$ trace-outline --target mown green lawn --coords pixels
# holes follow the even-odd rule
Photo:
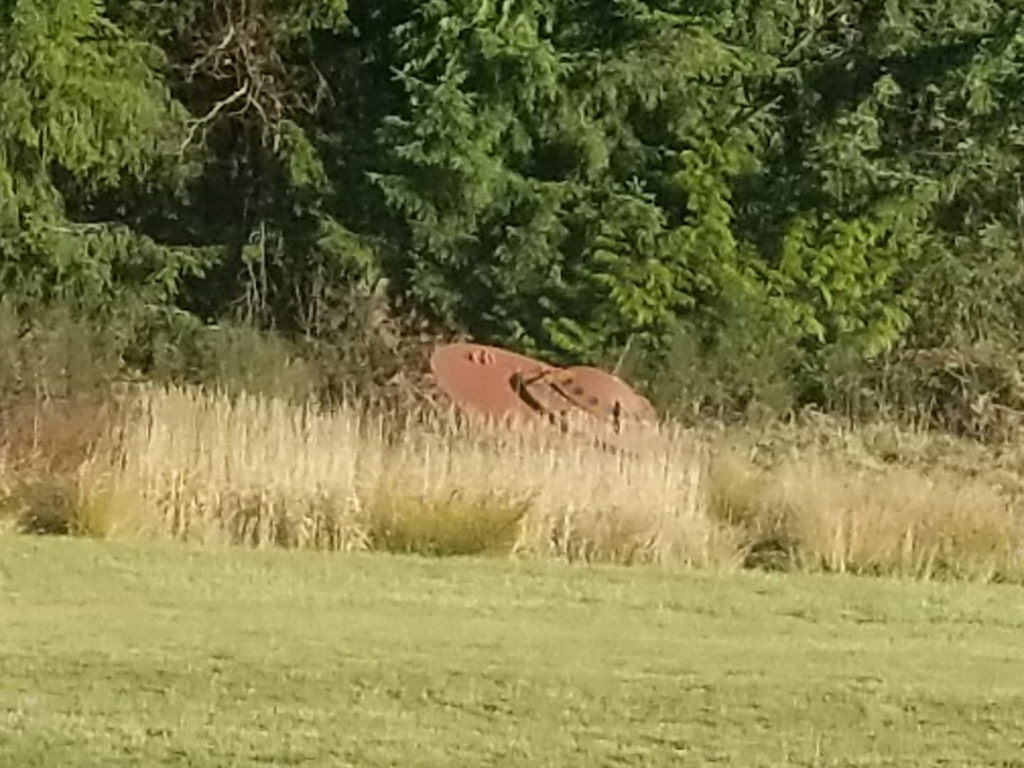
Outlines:
[[[485,766],[768,765],[1024,766],[1024,595],[1016,588],[912,584],[836,577],[674,575],[653,570],[597,569],[549,564],[307,554],[114,545],[82,540],[0,537],[0,766],[235,765]]]

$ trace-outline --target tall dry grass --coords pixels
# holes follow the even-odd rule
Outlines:
[[[401,422],[348,407],[328,412],[263,398],[212,396],[193,390],[145,390],[125,411],[125,417],[81,472],[80,526],[99,535],[161,536],[193,541],[340,550],[387,549],[447,554],[512,551],[574,559],[625,562],[680,562],[703,567],[729,564],[737,552],[733,530],[707,516],[704,495],[705,453],[696,440],[665,432],[645,440],[641,450],[610,450],[585,439],[559,435],[543,429],[489,430],[440,416]]]
[[[717,519],[745,531],[747,565],[776,569],[901,576],[927,579],[941,577],[987,581],[1024,579],[1024,532],[1017,499],[1009,498],[991,481],[938,469],[928,472],[896,466],[870,468],[812,453],[788,458],[770,467],[761,467],[733,451],[725,450],[717,458],[710,476],[711,512]]]
[[[106,435],[115,419],[111,403],[90,395],[80,397],[39,401],[5,401],[0,411],[0,531],[61,534],[74,532],[72,526],[77,516],[78,470],[92,453],[98,441]]]
[[[610,447],[592,439],[540,429],[495,430],[464,423],[448,414],[399,417],[352,407],[324,410],[257,396],[208,394],[195,389],[148,389],[135,392],[100,422],[105,430],[74,470],[69,501],[66,472],[54,482],[31,480],[0,449],[0,511],[16,509],[22,520],[66,519],[65,530],[103,537],[161,537],[193,542],[351,551],[370,550],[448,554],[512,553],[586,561],[680,564],[696,568],[752,568],[1024,582],[1024,454],[881,425],[845,429],[828,422],[754,432],[696,433],[667,425]]]

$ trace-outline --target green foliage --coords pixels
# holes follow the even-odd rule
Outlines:
[[[160,246],[139,233],[113,223],[71,221],[66,213],[71,196],[89,196],[159,171],[163,152],[182,126],[182,115],[153,70],[160,57],[158,49],[128,39],[102,15],[100,6],[90,0],[16,0],[0,33],[0,144],[0,294],[26,304],[58,299],[81,302],[92,312],[110,312],[172,298],[182,273],[200,266],[201,260],[189,252]]]
[[[522,3],[476,7],[440,2],[426,5],[395,31],[406,108],[388,119],[383,129],[393,162],[392,171],[378,177],[391,205],[406,219],[409,235],[409,292],[448,319],[493,339],[591,360],[635,337],[655,344],[664,338],[680,313],[709,310],[708,295],[721,288],[727,274],[740,268],[731,228],[729,177],[753,166],[764,120],[744,99],[744,83],[765,65],[759,58],[718,41],[687,15],[585,10],[573,3]]]
[[[10,0],[0,13],[0,290],[20,307],[63,301],[80,317],[103,319],[134,366],[195,357],[183,328],[230,320],[339,348],[346,371],[371,363],[370,344],[348,344],[368,327],[365,309],[385,298],[389,314],[424,313],[439,331],[460,331],[566,362],[608,362],[626,355],[662,402],[723,412],[837,402],[847,388],[841,368],[863,381],[901,349],[1011,345],[1024,329],[1024,181],[1022,158],[1024,45],[1019,4],[987,0],[847,0],[830,4],[800,0],[704,0],[700,3],[564,0],[373,2],[366,0],[55,0]]]
[[[76,317],[64,307],[53,307],[17,312],[9,301],[0,302],[0,402],[7,406],[29,402],[35,404],[93,394],[107,389],[120,373],[122,349],[118,347],[116,336],[105,327],[99,328]]]
[[[737,197],[737,233],[765,261],[776,305],[797,328],[805,358],[798,371],[804,398],[830,405],[843,387],[836,360],[846,372],[858,367],[862,384],[872,377],[864,364],[876,359],[883,367],[889,351],[918,346],[947,347],[1021,333],[1015,262],[1019,261],[1020,158],[1014,147],[1021,119],[1015,94],[1022,64],[1016,40],[1019,9],[986,0],[962,3],[919,3],[910,1],[886,4],[885,14],[869,3],[842,3],[829,10],[808,6],[793,14],[778,13],[780,35],[771,38],[780,64],[764,92],[776,101],[779,127],[764,156],[763,171],[742,181]],[[868,394],[877,399],[888,397],[884,388]]]
[[[322,383],[314,366],[300,357],[298,349],[279,336],[261,332],[251,326],[228,323],[213,327],[193,321],[181,323],[172,328],[159,328],[151,341],[152,359],[149,366],[152,377],[172,381],[187,381],[206,385],[231,394],[250,393],[298,401],[307,400],[319,393]]]

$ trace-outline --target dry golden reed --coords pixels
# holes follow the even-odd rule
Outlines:
[[[993,482],[940,468],[928,471],[897,466],[870,467],[806,451],[786,458],[770,467],[762,467],[726,448],[718,454],[709,477],[710,512],[719,520],[746,530],[748,564],[797,570],[929,578],[950,577],[977,580],[1020,580],[1024,575],[1024,534],[1018,500],[1007,496]]]
[[[98,536],[150,536],[195,542],[350,551],[373,550],[446,554],[512,553],[586,561],[675,564],[698,568],[756,567],[929,578],[1024,581],[1024,530],[1019,509],[1024,487],[1013,460],[987,471],[984,456],[921,434],[911,435],[803,428],[788,436],[763,433],[752,443],[737,432],[710,438],[669,425],[610,448],[596,440],[543,428],[487,429],[444,414],[400,417],[349,406],[326,410],[251,395],[230,396],[197,390],[147,388],[134,393],[77,475],[78,497],[70,530]],[[0,490],[16,486],[0,460]]]
[[[646,439],[640,450],[611,450],[582,438],[559,435],[545,429],[489,430],[442,416],[401,422],[348,407],[325,411],[258,397],[210,395],[193,390],[173,389],[142,392],[103,447],[81,470],[81,511],[83,526],[101,535],[151,535],[192,541],[342,550],[382,549],[434,552],[440,554],[510,550],[583,560],[677,562],[706,567],[730,562],[737,552],[733,531],[707,516],[703,497],[705,454],[695,439],[665,432]]]

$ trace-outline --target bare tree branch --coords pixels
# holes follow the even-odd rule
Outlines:
[[[215,119],[222,110],[234,103],[248,94],[249,88],[249,83],[244,83],[236,91],[227,97],[217,102],[206,115],[192,122],[188,133],[178,152],[179,157],[183,154],[194,139],[196,134],[203,126],[207,125]]]
[[[200,69],[220,54],[224,52],[233,41],[236,35],[236,28],[233,24],[229,24],[228,31],[219,43],[202,54],[189,68],[188,74],[185,81],[191,82]]]

